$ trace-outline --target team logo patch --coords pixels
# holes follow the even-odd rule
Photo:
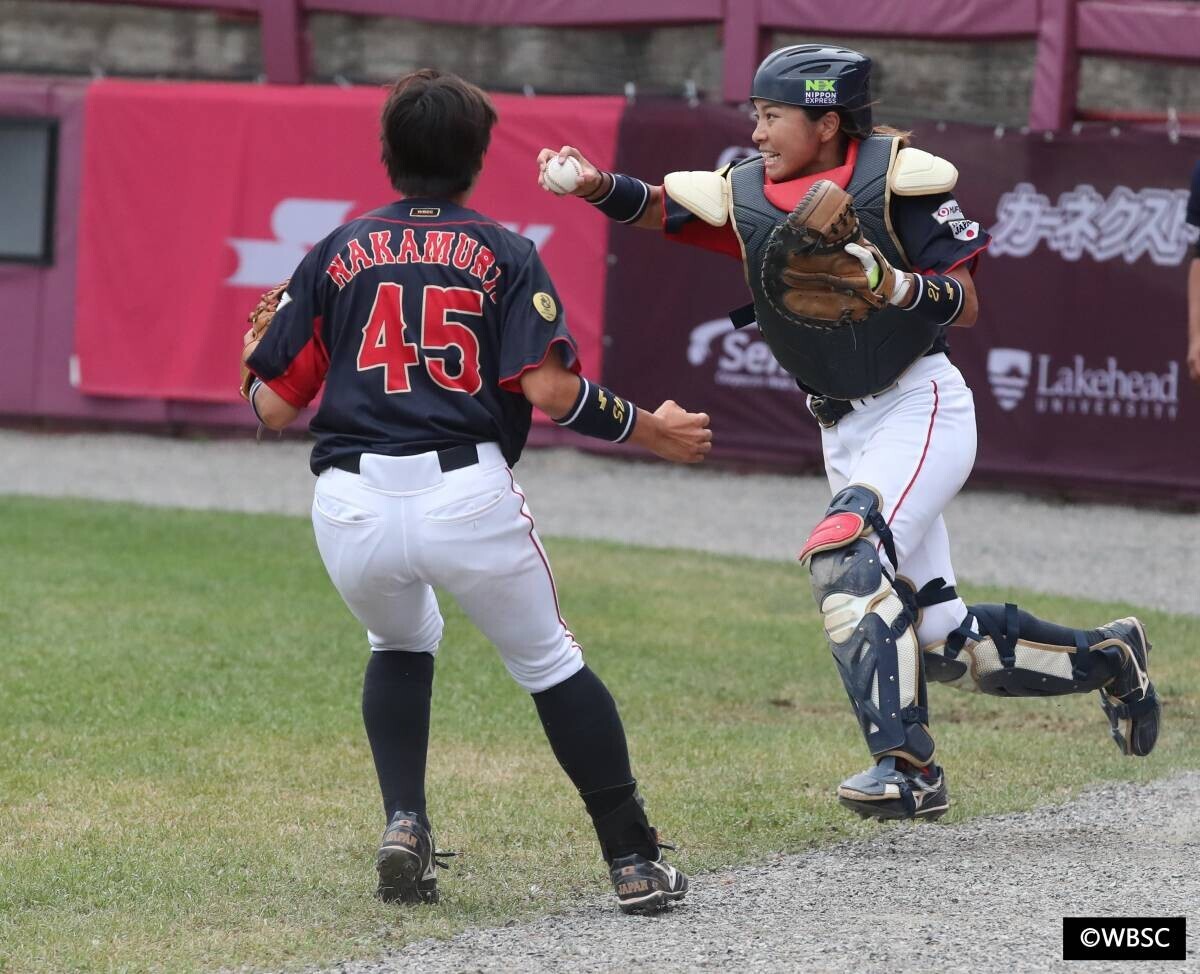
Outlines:
[[[932,214],[933,218],[940,224],[944,225],[951,220],[961,221],[963,218],[962,210],[958,201],[954,199],[950,199],[941,204]]]
[[[553,297],[549,294],[545,292],[538,292],[533,297],[532,302],[535,309],[546,321],[552,322],[556,319],[558,312],[556,303]]]
[[[980,228],[978,223],[974,221],[960,220],[952,220],[949,225],[953,235],[957,239],[963,241],[971,241],[977,239],[980,232]]]
[[[440,208],[424,207],[418,207],[410,210],[410,217],[431,218],[437,218],[440,214]]]

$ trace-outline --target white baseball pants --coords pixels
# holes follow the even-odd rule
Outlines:
[[[358,474],[334,468],[323,471],[317,479],[311,515],[318,548],[330,578],[350,610],[365,627],[372,650],[437,653],[444,624],[432,586],[438,586],[453,597],[472,621],[496,645],[513,679],[533,694],[558,684],[583,668],[581,649],[562,619],[550,566],[522,492],[495,443],[478,444],[479,463],[444,473],[434,452],[404,458],[363,453]]]
[[[891,528],[900,565],[892,568],[918,588],[939,575],[950,585],[955,584],[947,531],[941,514],[965,482],[974,464],[977,440],[973,396],[961,374],[943,353],[919,358],[888,391],[854,402],[854,409],[831,428],[822,430],[822,445],[828,481],[834,494],[853,482],[871,487],[882,497],[882,513]],[[964,601],[958,599],[924,608],[917,636],[922,648],[941,642],[968,615]]]

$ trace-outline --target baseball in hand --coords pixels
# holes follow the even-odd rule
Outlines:
[[[547,163],[543,176],[544,183],[549,190],[559,195],[571,193],[578,187],[582,174],[578,160],[570,156],[562,158],[556,156]]]

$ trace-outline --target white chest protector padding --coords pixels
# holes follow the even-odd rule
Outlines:
[[[703,221],[715,227],[723,226],[727,223],[732,202],[730,182],[726,177],[727,169],[719,171],[681,171],[667,174],[664,179],[664,189],[671,198]],[[957,168],[947,160],[920,149],[910,147],[900,150],[889,173],[888,180],[891,191],[902,196],[926,195],[951,191],[956,184],[958,176]]]
[[[958,176],[957,168],[947,160],[920,149],[909,147],[900,150],[889,173],[888,180],[891,191],[902,196],[926,195],[951,191],[956,184]]]
[[[724,226],[728,221],[731,204],[731,190],[729,181],[725,176],[726,169],[718,172],[706,171],[684,171],[667,174],[664,179],[664,189],[670,197],[706,223],[716,227]]]

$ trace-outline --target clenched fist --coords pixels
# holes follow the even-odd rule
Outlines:
[[[672,400],[667,400],[650,415],[644,411],[639,413],[631,441],[647,448],[666,460],[682,463],[694,463],[702,461],[712,448],[712,432],[709,426],[710,416],[706,413],[692,413],[684,409]]]

